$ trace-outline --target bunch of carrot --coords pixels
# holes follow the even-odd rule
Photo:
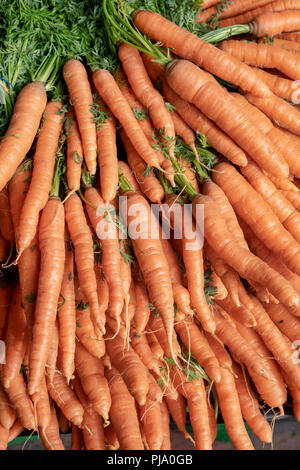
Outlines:
[[[297,43],[275,38],[272,44],[226,40],[217,48],[155,12],[138,9],[132,19],[116,9],[114,0],[104,0],[102,18],[109,40],[117,46],[118,66],[110,70],[70,58],[62,69],[68,100],[49,98],[42,81],[28,83],[18,95],[8,128],[0,143],[0,241],[2,268],[0,283],[0,339],[6,344],[6,363],[0,366],[0,449],[6,449],[9,442],[25,430],[38,432],[45,449],[64,450],[60,432],[72,431],[71,450],[137,449],[170,450],[170,418],[198,450],[211,450],[215,439],[219,409],[234,448],[241,450],[254,449],[245,425],[263,442],[272,443],[272,429],[265,415],[273,408],[277,417],[291,406],[296,420],[300,420],[300,368],[297,350],[300,338],[300,170],[297,151],[300,132],[300,112],[290,104],[297,65]],[[252,7],[241,2],[226,5],[229,17],[280,2],[253,2]],[[204,1],[201,15],[216,7]],[[186,431],[187,410],[193,433]],[[202,227],[197,216],[201,207],[204,208]],[[137,29],[125,30],[131,20]],[[10,271],[18,273],[11,281]]]

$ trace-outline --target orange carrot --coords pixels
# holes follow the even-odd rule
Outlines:
[[[188,398],[187,403],[191,425],[193,430],[193,434],[195,441],[195,446],[197,450],[212,450],[212,440],[209,421],[208,410],[208,401],[204,384],[203,379],[200,379],[201,387],[197,388],[202,391],[202,400],[198,400],[197,402],[194,402]]]
[[[64,434],[68,432],[69,430],[69,422],[60,409],[60,408],[57,407],[56,411],[58,420],[60,433]]]
[[[161,450],[171,450],[171,446],[170,425],[170,418],[168,409],[166,404],[164,400],[160,405],[162,421],[163,441],[162,445],[160,449]]]
[[[86,206],[87,212],[91,223],[97,236],[100,240],[102,247],[102,267],[109,289],[109,307],[108,312],[119,324],[121,312],[123,307],[124,301],[121,283],[120,264],[120,257],[118,233],[113,219],[110,224],[105,222],[105,217],[108,213],[105,204],[98,191],[95,188],[89,187],[85,191],[84,196],[87,201]],[[112,231],[108,233],[105,233],[106,227]],[[105,227],[101,228],[104,222]]]
[[[27,248],[34,237],[38,224],[40,213],[46,205],[49,197],[55,164],[55,158],[63,122],[63,114],[61,113],[62,103],[54,102],[49,102],[46,107],[39,134],[37,139],[36,150],[33,159],[33,170],[29,188],[23,204],[18,227],[17,240],[18,257]]]
[[[92,93],[86,70],[84,66],[79,60],[72,59],[65,63],[63,71],[64,78],[67,85],[71,100],[74,107],[82,142],[84,157],[86,163],[89,171],[92,175],[96,173],[97,159],[96,128],[92,113],[93,99]]]
[[[185,438],[189,438],[190,440],[190,435],[187,433],[186,428],[186,403],[184,397],[180,394],[178,394],[178,396],[176,400],[171,399],[167,396],[164,398],[166,402],[169,411],[171,415],[174,422],[176,423],[178,430],[182,432]]]
[[[135,315],[133,321],[133,327],[136,334],[140,336],[143,334],[149,319],[150,314],[149,301],[147,292],[145,284],[142,279],[135,278],[135,288],[136,304]]]
[[[83,444],[83,439],[82,430],[77,426],[73,424],[72,424],[71,443],[70,451],[71,450],[82,450]]]
[[[224,344],[220,340],[208,333],[204,331],[202,332],[211,348],[216,356],[218,360],[220,366],[227,369],[232,372],[232,361],[231,357],[229,353],[225,348]]]
[[[238,364],[234,363],[233,366],[233,371],[235,375],[235,383],[239,398],[241,409],[242,414],[247,423],[252,431],[262,442],[266,442],[268,443],[272,442],[272,430],[266,419],[262,415],[259,408],[259,404],[252,391],[249,383],[243,373],[242,368]]]
[[[6,325],[7,321],[7,317],[11,300],[11,296],[13,291],[13,287],[12,285],[7,283],[3,274],[0,278],[0,339],[4,341]]]
[[[110,370],[105,369],[105,374],[108,381],[112,399],[112,403],[110,411],[110,419],[115,432],[119,441],[121,450],[144,450],[139,427],[139,423],[134,399],[129,392],[119,372],[114,367]]]
[[[93,80],[98,93],[110,109],[114,116],[118,119],[139,155],[148,164],[157,168],[160,168],[159,162],[156,154],[149,144],[138,123],[127,101],[124,97],[112,75],[106,70],[100,69],[93,73]]]
[[[97,288],[96,277],[94,271],[94,263],[93,240],[87,221],[82,203],[79,196],[74,193],[65,202],[65,208],[66,220],[72,242],[74,246],[75,256],[75,261],[80,285],[90,304],[91,318],[97,332],[99,328],[99,335],[105,332],[104,326],[100,317],[99,319],[99,305],[97,293]]]
[[[50,343],[47,360],[46,365],[46,373],[49,378],[50,382],[52,382],[54,375],[57,370],[58,353],[59,345],[59,335],[58,322],[57,317],[52,328],[50,335]]]
[[[12,218],[9,199],[8,189],[5,186],[0,192],[0,210],[1,220],[0,229],[1,233],[5,240],[12,244],[14,243],[14,234]]]
[[[17,437],[24,431],[24,427],[21,422],[17,419],[12,426],[9,431],[9,435],[8,442],[11,442]]]
[[[251,25],[251,32],[257,36],[262,37],[266,35],[273,36],[285,32],[291,32],[299,30],[300,22],[300,18],[299,11],[295,10],[285,10],[277,12],[267,12],[262,14],[255,18],[255,21]]]
[[[80,133],[78,127],[75,115],[74,108],[70,106],[68,112],[68,119],[65,125],[65,132],[67,139],[67,179],[68,187],[70,191],[77,191],[80,187],[81,171],[83,159],[83,150],[82,146]]]
[[[257,75],[265,82],[273,93],[281,98],[288,100],[289,102],[293,102],[295,99],[295,97],[298,98],[298,88],[294,86],[294,81],[288,78],[285,78],[269,72],[265,70],[261,69],[257,67],[253,67],[253,69]]]
[[[212,6],[212,7],[200,12],[196,19],[197,22],[206,22],[213,16],[217,15],[222,19],[229,18],[256,8],[265,6],[267,4],[272,0],[240,0],[237,2],[233,2],[223,7],[223,9],[218,8],[218,6]]]
[[[66,418],[72,423],[80,427],[83,419],[84,410],[81,404],[72,390],[68,385],[66,378],[61,374],[59,372],[55,372],[52,383],[51,384],[47,376],[47,384],[50,396],[54,400],[57,405],[62,411]]]
[[[80,343],[76,343],[75,361],[76,367],[83,389],[94,409],[104,420],[104,426],[109,423],[109,411],[111,403],[111,399],[106,378],[104,376],[104,367],[100,360],[91,355]]]
[[[51,412],[51,419],[46,429],[39,429],[39,434],[45,450],[65,450],[64,446],[60,437],[59,430],[59,426],[56,411],[54,405],[52,405]]]
[[[51,405],[47,386],[45,377],[43,377],[40,383],[39,391],[32,396],[32,400],[34,405],[35,412],[36,414],[37,424],[39,428],[45,431],[50,423],[51,421]]]
[[[8,441],[9,437],[9,431],[0,424],[0,451],[7,450]]]
[[[95,412],[90,414],[85,412],[84,419],[84,426],[82,431],[84,443],[85,450],[105,450],[104,433],[103,422],[101,417]]]
[[[178,26],[157,13],[144,10],[140,10],[135,13],[134,18],[134,22],[137,28],[144,34],[156,42],[162,43],[164,47],[172,49],[173,53],[183,58],[190,60],[200,67],[201,67],[223,79],[232,83],[258,96],[268,96],[270,92],[268,88],[263,82],[259,81],[249,68],[229,55],[224,53],[210,44],[206,43],[195,35]],[[186,68],[186,76],[190,76]],[[191,82],[189,79],[189,89]]]
[[[226,299],[220,300],[216,300],[216,303],[231,316],[242,324],[246,326],[253,327],[256,323],[255,319],[253,315],[247,306],[243,305],[243,303],[238,306],[237,306],[227,297]]]
[[[9,388],[6,389],[6,392],[10,401],[10,402],[15,409],[18,417],[22,424],[26,429],[32,430],[36,428],[33,405],[28,394],[26,389],[26,385],[22,374],[20,373],[11,380]]]
[[[148,392],[149,386],[145,367],[137,355],[132,348],[123,352],[123,341],[118,336],[112,339],[113,333],[109,328],[106,337],[106,347],[112,363],[119,371],[121,373],[130,393],[134,396],[138,404],[142,406],[145,404],[146,398]]]
[[[33,331],[33,337],[31,349],[29,366],[30,372],[29,377],[28,390],[30,395],[38,391],[39,383],[43,374],[50,344],[49,332],[53,326],[55,321],[60,291],[64,268],[65,255],[64,236],[65,223],[64,216],[64,209],[61,202],[56,196],[51,197],[43,210],[40,221],[39,234],[39,245],[41,253],[41,263],[35,312]]]
[[[101,194],[105,202],[108,203],[115,198],[118,186],[118,161],[117,156],[116,133],[116,122],[114,116],[106,109],[102,103],[100,103],[100,107],[104,109],[105,117],[105,122],[98,125],[97,128],[97,146],[99,166],[100,176],[100,184]]]
[[[284,308],[283,304],[277,304],[271,303],[268,305],[263,305],[266,311],[275,325],[276,325],[284,335],[288,337],[291,342],[299,340],[300,336],[300,320],[293,315],[288,312],[288,310]]]
[[[123,177],[124,178],[128,181],[130,185],[133,189],[135,191],[141,193],[140,187],[139,186],[131,169],[126,162],[120,160],[118,161],[119,167],[119,168]]]
[[[160,403],[154,402],[147,398],[146,402],[143,406],[139,406],[138,409],[140,424],[143,430],[143,434],[145,435],[145,439],[149,450],[160,450],[163,443],[163,423],[162,418],[161,407]]]
[[[12,299],[12,303],[9,310],[8,321],[5,339],[6,351],[6,362],[3,368],[3,384],[5,388],[9,388],[11,382],[19,373],[25,353],[27,341],[26,332],[26,318],[21,303],[21,296],[20,285],[18,284],[14,292]]]
[[[45,86],[40,82],[32,82],[25,86],[18,95],[11,120],[8,128],[0,144],[0,160],[1,164],[0,179],[0,189],[1,191],[8,181],[9,181],[29,150],[37,133],[40,122],[47,100]]]

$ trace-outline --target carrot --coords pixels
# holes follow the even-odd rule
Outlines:
[[[170,341],[166,332],[164,326],[162,318],[158,315],[159,316],[150,316],[148,324],[148,328],[154,332],[156,337],[164,352],[164,356],[169,357],[167,358],[172,358],[172,352],[173,350],[176,357],[181,354],[181,348],[179,344],[175,330],[172,331],[172,347],[170,347]]]
[[[101,194],[105,202],[108,203],[115,198],[118,186],[118,161],[117,156],[116,133],[116,122],[114,117],[101,102],[100,104],[101,111],[103,109],[105,110],[101,112],[106,114],[104,123],[100,123],[97,127],[97,146],[99,166],[100,176],[100,182]]]
[[[158,79],[162,82],[162,91],[164,96],[176,109],[176,110],[183,120],[198,134],[204,134],[208,143],[227,158],[234,163],[242,166],[247,163],[247,159],[245,153],[235,144],[233,140],[218,128],[212,120],[211,120],[197,108],[192,104],[182,99],[168,84],[165,75],[163,67],[158,64],[153,62],[151,56],[145,53],[143,56],[148,72],[154,82]]]
[[[38,224],[40,213],[46,205],[49,197],[55,164],[55,158],[57,150],[63,122],[63,114],[61,113],[62,103],[54,102],[49,102],[46,107],[39,134],[37,139],[36,150],[33,159],[33,170],[29,188],[23,204],[18,227],[17,242],[18,258],[24,250],[30,246],[30,243],[34,237]]]
[[[86,70],[84,66],[79,60],[71,59],[65,63],[63,70],[63,75],[70,95],[71,101],[74,107],[82,142],[84,157],[86,163],[89,171],[92,175],[96,173],[97,159],[96,126],[93,117],[92,109],[93,105],[93,98],[91,89]]]
[[[278,0],[274,1],[268,1],[264,6],[251,9],[251,8],[239,15],[230,17],[230,18],[220,20],[218,23],[219,27],[223,27],[232,25],[237,24],[246,24],[255,19],[260,15],[267,12],[272,12],[297,9],[300,7],[299,0]]]
[[[161,371],[160,376],[162,376],[163,384],[163,386],[158,385],[158,380],[156,380],[157,375],[156,374],[152,372],[148,372],[147,376],[149,384],[149,388],[147,396],[147,400],[149,400],[156,403],[162,403],[164,395],[166,392],[166,388],[165,383],[166,385],[167,381],[163,376],[163,374]],[[177,393],[173,388],[172,390],[172,394],[174,392],[177,397]],[[167,386],[169,385],[168,383]]]
[[[109,450],[118,450],[120,446],[116,435],[111,424],[105,428],[104,431],[104,435],[105,443]]]
[[[300,20],[300,16],[299,11],[295,10],[284,10],[277,12],[267,12],[259,15],[251,25],[250,31],[258,37],[262,37],[266,35],[270,36],[279,34],[283,32],[291,32],[299,30]]]
[[[203,379],[198,380],[202,385],[197,389],[202,391],[202,400],[194,402],[188,398],[187,403],[191,425],[193,430],[193,436],[195,440],[195,446],[197,450],[212,450],[212,440],[211,436],[209,420],[208,411],[208,401],[204,384]]]
[[[13,407],[9,401],[8,397],[5,391],[2,386],[2,384],[0,384],[0,411],[1,409],[0,418],[0,425],[4,427],[5,429],[9,430],[13,425],[16,419],[16,413]]]
[[[72,423],[80,427],[83,419],[84,410],[81,404],[77,398],[75,394],[69,386],[66,379],[63,375],[58,372],[55,372],[52,384],[47,376],[47,384],[50,396],[54,400],[57,405],[62,411],[66,418]]]
[[[121,450],[144,450],[139,427],[139,423],[134,399],[129,392],[119,372],[114,367],[110,370],[106,369],[105,374],[108,381],[112,399],[112,403],[110,411],[110,419],[115,432],[119,441]]]
[[[40,122],[47,100],[45,86],[40,82],[32,82],[25,86],[18,95],[8,129],[0,144],[0,160],[1,164],[0,179],[0,190],[2,190],[8,181],[9,181],[29,150],[37,133]],[[25,121],[27,125],[24,126]]]
[[[269,443],[272,442],[272,430],[266,419],[262,415],[259,408],[259,404],[255,397],[253,392],[246,378],[243,373],[242,368],[238,364],[234,363],[233,366],[233,371],[235,375],[235,383],[239,398],[241,409],[242,414],[245,420],[254,434],[263,442]]]
[[[70,191],[77,191],[80,187],[81,171],[83,159],[83,151],[80,133],[78,127],[74,110],[74,109],[71,105],[68,110],[68,119],[65,125],[65,132],[67,139],[67,179],[68,187]]]
[[[133,328],[137,335],[141,336],[143,334],[148,322],[150,314],[149,301],[147,292],[145,284],[143,280],[134,278],[135,284],[135,288],[136,304],[135,315],[133,321]]]
[[[95,412],[91,414],[85,413],[84,418],[84,426],[82,431],[84,443],[85,450],[105,450],[104,433],[103,422],[101,417]]]
[[[268,373],[270,378],[268,379],[260,375],[254,374],[251,369],[247,369],[259,394],[268,405],[273,408],[281,408],[287,397],[286,387],[278,366],[272,357],[271,353],[266,346],[262,339],[254,329],[246,327],[236,322],[236,324],[239,334],[248,342],[249,346],[256,350],[256,351],[264,362],[264,366]]]
[[[281,369],[281,372],[287,385],[290,396],[291,394],[292,400],[293,412],[294,416],[298,422],[300,419],[300,393],[298,389],[295,385],[294,382],[289,379],[286,375],[284,369]]]
[[[98,300],[99,304],[100,318],[102,318],[102,322],[105,326],[106,316],[106,312],[108,308],[109,302],[109,292],[107,282],[103,274],[103,270],[101,265],[97,263],[96,265],[96,262],[94,266],[95,276],[96,274],[97,290]]]
[[[273,45],[276,47],[280,47],[284,49],[293,51],[298,52],[300,51],[300,46],[297,42],[274,38],[273,41]]]
[[[4,340],[5,336],[5,332],[7,321],[7,317],[11,300],[11,296],[13,291],[13,287],[12,285],[7,283],[4,276],[2,276],[4,275],[0,276],[0,340]]]
[[[194,377],[189,375],[188,376],[181,370],[175,365],[170,366],[170,373],[173,384],[176,390],[186,399],[196,403],[203,402],[203,393],[202,386],[203,388],[202,378],[198,375]]]
[[[195,309],[196,314],[204,329],[212,333],[214,332],[215,326],[212,314],[205,297],[204,286],[204,278],[203,251],[202,246],[203,242],[202,235],[192,218],[191,213],[183,212],[182,207],[177,201],[179,197],[176,195],[168,195],[166,198],[166,202],[170,208],[170,212],[181,214],[181,226],[175,226],[175,229],[179,234],[182,229],[182,251],[183,261],[185,266],[188,285],[188,289],[190,294],[192,307]],[[176,223],[177,217],[173,216],[173,223]],[[189,228],[189,232],[187,233],[188,228]]]
[[[124,97],[112,75],[106,70],[100,69],[93,73],[93,80],[98,93],[110,109],[114,116],[118,119],[139,155],[148,164],[159,169],[160,167],[157,155],[151,147],[141,129],[127,101]]]
[[[178,396],[176,400],[172,399],[167,396],[164,398],[166,402],[169,411],[173,420],[176,424],[177,427],[180,432],[182,432],[185,438],[191,439],[190,435],[187,433],[186,428],[186,403],[184,397],[180,394],[178,394]]]
[[[60,347],[60,358],[61,370],[69,382],[73,375],[75,367],[74,361],[75,347],[76,319],[75,293],[74,282],[74,265],[73,252],[68,238],[65,243],[65,262],[63,279],[61,286],[60,299],[58,310],[59,339]],[[68,234],[67,229],[66,232]]]
[[[275,186],[253,161],[249,159],[247,167],[242,169],[243,174],[254,189],[259,193],[272,209],[275,215],[276,215],[283,226],[294,238],[300,244],[299,228],[300,226],[300,215],[290,202],[280,193]]]
[[[76,308],[76,335],[83,346],[94,356],[100,358],[105,354],[105,343],[102,339],[98,341],[91,318],[90,308],[87,299],[79,286],[75,276],[75,286]]]
[[[129,139],[122,129],[119,133],[120,136],[126,151],[128,164],[129,164],[142,191],[149,200],[153,203],[160,204],[164,197],[164,191],[162,186],[159,181],[154,174],[153,175],[150,169],[150,174],[148,174],[147,166],[145,162],[141,159],[135,150]]]
[[[161,364],[157,358],[153,354],[147,341],[146,335],[144,334],[139,335],[136,333],[131,333],[131,344],[134,350],[138,355],[141,360],[147,369],[155,373],[160,377],[160,370]]]
[[[0,451],[7,450],[8,441],[9,437],[9,431],[0,424]]]
[[[73,424],[72,423],[71,441],[71,445],[70,450],[82,450],[83,444],[84,444],[82,430],[77,426]]]
[[[169,156],[174,159],[175,137],[175,127],[171,116],[165,105],[164,101],[160,93],[154,88],[148,75],[139,52],[134,47],[122,42],[118,49],[118,56],[121,61],[129,82],[135,94],[140,102],[149,110],[149,114],[156,130],[164,129],[165,137],[172,140],[169,147]]]
[[[99,331],[99,335],[105,332],[104,326],[100,317],[99,319],[99,305],[97,293],[97,288],[96,277],[94,271],[94,263],[93,240],[91,232],[89,228],[82,203],[79,196],[74,193],[65,202],[65,208],[66,220],[72,242],[74,246],[75,255],[75,259],[80,285],[90,305],[91,317],[93,323],[95,327],[95,331]]]
[[[214,298],[217,300],[221,300],[225,299],[228,295],[228,292],[225,286],[220,278],[212,268],[211,273],[211,277],[212,283],[215,289],[215,293]]]
[[[33,402],[36,415],[37,423],[38,427],[43,430],[46,430],[51,421],[51,406],[45,375],[40,383],[39,391],[32,396],[32,400]]]
[[[163,360],[164,358],[164,351],[158,340],[156,336],[156,333],[152,332],[149,326],[147,326],[147,331],[145,332],[149,346],[155,358],[159,360]]]
[[[39,434],[45,450],[65,450],[64,446],[60,437],[59,430],[59,426],[56,411],[54,406],[52,403],[51,412],[51,419],[46,429],[39,429]]]
[[[138,404],[141,406],[145,405],[146,397],[148,392],[149,386],[145,367],[133,349],[131,348],[123,352],[123,341],[118,336],[112,339],[113,333],[109,328],[106,337],[106,347],[112,363],[119,371],[121,373],[130,393],[134,396]]]
[[[263,360],[259,356],[255,350],[250,347],[244,339],[235,328],[233,328],[227,320],[222,317],[220,307],[215,306],[214,310],[214,314],[216,322],[216,335],[230,350],[240,361],[244,362],[248,369],[252,370],[255,374],[261,375],[269,379],[268,373],[265,369]]]
[[[256,322],[254,317],[253,315],[247,306],[243,305],[243,303],[238,306],[236,306],[228,297],[222,300],[216,300],[216,303],[231,316],[242,324],[246,326],[251,327],[255,326]],[[240,285],[239,287],[238,285],[238,291],[239,289]]]
[[[163,441],[162,445],[160,449],[161,450],[171,450],[171,446],[170,427],[170,421],[169,412],[166,404],[164,400],[160,405],[162,421]]]
[[[278,127],[274,126],[268,117],[261,111],[257,108],[249,103],[245,98],[238,94],[234,94],[235,99],[236,99],[247,113],[252,120],[254,122],[268,135],[277,146],[283,154],[285,159],[289,166],[291,173],[296,176],[300,174],[300,168],[297,157],[298,150],[297,147],[293,141],[286,133],[281,131]],[[247,168],[251,167],[251,162],[248,158],[248,164],[244,173],[247,173]]]
[[[146,442],[148,450],[160,450],[163,443],[163,423],[162,418],[161,407],[160,403],[153,402],[147,397],[146,403],[142,406],[138,406],[138,413],[141,427],[142,427]]]
[[[39,244],[41,255],[41,264],[40,269],[33,330],[33,336],[31,349],[29,366],[30,372],[29,377],[28,390],[30,395],[38,391],[39,383],[43,374],[50,344],[49,332],[54,325],[59,297],[61,284],[63,276],[65,256],[64,235],[65,224],[64,217],[64,209],[59,198],[52,195],[47,203],[41,215],[39,230]]]
[[[67,433],[69,430],[69,422],[60,409],[60,408],[57,407],[56,411],[58,420],[60,433],[65,434],[63,433]]]
[[[100,360],[91,355],[84,347],[77,343],[76,346],[75,359],[76,369],[84,391],[92,405],[94,410],[103,418],[105,427],[109,422],[109,411],[111,403],[111,399],[107,382],[104,376],[104,367]]]
[[[174,110],[171,111],[171,116],[174,124],[175,130],[175,134],[180,137],[181,137],[184,142],[192,149],[197,160],[199,161],[199,158],[198,153],[196,147],[196,142],[195,135],[191,128],[187,125],[183,118]]]
[[[193,201],[194,209],[196,212],[196,203],[204,204],[204,216],[205,232],[207,241],[215,251],[220,256],[243,277],[267,287],[271,293],[273,293],[276,298],[281,299],[282,303],[288,306],[298,305],[297,295],[287,281],[272,269],[249,251],[242,247],[237,245],[235,240],[229,231],[226,226],[225,220],[221,218],[220,213],[217,209],[213,201],[207,196],[196,196]]]
[[[172,49],[173,53],[183,58],[194,62],[197,66],[201,67],[223,79],[232,83],[258,96],[268,96],[270,92],[267,86],[262,82],[258,81],[254,74],[245,65],[211,45],[203,41],[195,35],[178,26],[157,13],[143,10],[138,10],[134,16],[134,22],[137,28],[144,34],[156,42],[162,43],[164,47]],[[186,68],[186,76],[189,75]],[[189,89],[191,82],[189,80]]]
[[[247,12],[255,8],[262,7],[270,3],[272,0],[240,0],[237,2],[233,2],[223,7],[223,9],[218,8],[218,6],[214,6],[205,10],[200,12],[196,19],[197,22],[206,22],[212,17],[217,15],[217,17],[223,19],[233,17],[241,13]]]
[[[287,309],[286,310],[282,304],[277,304],[271,303],[268,305],[263,305],[266,311],[273,322],[286,337],[292,342],[299,340],[300,336],[300,320],[293,315],[289,313]]]
[[[172,293],[172,286],[167,261],[164,254],[160,240],[150,235],[154,227],[149,228],[151,217],[151,209],[146,199],[132,191],[126,192],[127,200],[126,209],[122,203],[120,210],[124,220],[127,220],[129,228],[138,221],[142,230],[134,238],[133,249],[143,276],[149,294],[150,300],[158,312],[162,317],[168,338],[173,360],[174,356],[172,349],[172,336],[174,321],[174,301]],[[133,214],[133,207],[137,213]],[[140,208],[137,212],[135,208]]]
[[[119,169],[123,178],[125,178],[133,189],[135,191],[140,193],[141,195],[141,191],[139,186],[131,169],[127,163],[120,160],[118,161],[119,167]]]
[[[217,360],[205,338],[196,324],[189,320],[185,320],[184,322],[175,324],[175,329],[179,335],[181,340],[185,346],[188,351],[190,351],[198,362],[204,369],[210,379],[215,382],[219,382],[221,377],[220,372],[219,364]]]
[[[272,143],[252,122],[248,120],[248,116],[238,107],[231,95],[214,80],[212,80],[208,73],[201,70],[195,65],[185,60],[176,60],[169,63],[166,70],[166,77],[169,84],[183,99],[193,104],[205,114],[209,118],[215,121],[215,123],[233,139],[236,143],[265,169],[271,173],[285,177],[288,175],[288,167],[282,156],[274,147]],[[188,87],[184,83],[188,74],[193,85]],[[228,108],[235,114],[230,117],[230,124],[228,118]],[[217,99],[218,107],[212,97],[213,95]],[[227,109],[226,118],[222,110]],[[200,93],[204,87],[207,93]],[[249,140],[250,135],[253,137]]]
[[[54,375],[57,370],[58,353],[59,343],[59,333],[58,322],[57,317],[52,328],[50,335],[50,343],[47,360],[46,365],[46,373],[49,378],[50,382],[52,382]]]
[[[123,307],[124,301],[121,283],[120,262],[120,256],[118,236],[114,221],[112,219],[111,223],[106,223],[105,215],[108,214],[104,202],[99,193],[95,188],[89,187],[85,190],[84,196],[87,201],[86,206],[88,216],[96,234],[100,241],[102,246],[102,264],[104,275],[108,284],[109,290],[109,305],[108,314],[112,316],[119,324],[121,312]],[[105,226],[112,232],[105,233],[106,228],[101,226],[105,221]]]
[[[6,391],[11,404],[15,409],[18,417],[22,424],[26,429],[32,430],[36,428],[33,405],[28,394],[26,389],[26,385],[22,374],[20,373],[11,380],[9,387]]]
[[[297,258],[299,249],[299,245],[281,224],[279,220],[272,210],[259,194],[252,187],[234,168],[226,163],[221,163],[216,166],[218,173],[214,173],[214,180],[223,190],[229,199],[235,211],[252,229],[258,238],[262,240],[268,248],[279,254],[290,269],[296,273],[300,273],[295,262]],[[233,184],[240,189],[233,194],[229,189],[228,183],[230,180],[230,186]],[[269,236],[270,230],[272,231],[272,237]],[[269,228],[266,230],[266,223]]]
[[[0,211],[1,219],[0,230],[3,237],[7,241],[12,245],[14,242],[14,234],[12,218],[9,199],[8,190],[5,186],[0,192]]]
[[[232,360],[230,355],[221,341],[214,336],[204,331],[203,330],[203,334],[218,360],[220,366],[227,369],[232,372]]]
[[[27,341],[26,332],[26,318],[21,303],[21,296],[20,285],[18,284],[14,292],[12,299],[12,303],[9,310],[8,321],[5,339],[6,351],[6,362],[3,369],[3,384],[5,388],[9,388],[11,382],[19,373],[25,353]]]
[[[26,317],[29,343],[28,345],[29,349],[32,336],[33,319],[40,266],[40,251],[38,245],[38,228],[30,245],[23,253],[20,257],[18,263],[19,278],[22,294],[22,301]],[[16,238],[18,235],[18,229],[20,216],[24,200],[28,190],[31,178],[31,161],[29,160],[20,165],[11,180],[8,187],[10,204],[14,229]]]

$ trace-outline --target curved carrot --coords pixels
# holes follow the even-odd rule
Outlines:
[[[163,443],[163,436],[161,407],[160,403],[153,402],[147,397],[146,403],[142,406],[138,406],[138,413],[141,427],[142,427],[146,442],[149,450],[160,450]]]
[[[135,288],[136,304],[135,315],[133,321],[133,329],[137,335],[141,336],[146,328],[150,315],[149,300],[145,284],[142,279],[135,278]]]
[[[63,70],[64,79],[67,85],[71,100],[74,107],[79,128],[81,136],[84,155],[84,159],[87,165],[89,171],[92,175],[96,173],[97,161],[96,127],[92,114],[93,98],[91,89],[86,70],[84,66],[79,60],[71,59],[65,63]]]
[[[78,127],[75,114],[74,108],[70,105],[68,112],[68,119],[65,125],[65,133],[67,140],[67,179],[68,187],[70,191],[77,191],[80,187],[81,171],[83,159],[83,151],[80,133]]]
[[[6,133],[0,144],[0,160],[1,164],[0,177],[0,190],[2,190],[6,183],[9,181],[29,150],[37,133],[41,118],[47,101],[47,97],[45,87],[42,82],[32,82],[25,86],[18,95],[10,123]]]
[[[112,75],[107,70],[101,69],[93,73],[93,80],[98,93],[110,109],[114,116],[118,119],[139,155],[151,166],[158,168],[160,168],[159,162],[156,154],[148,142],[146,137],[143,133],[127,101],[124,97]]]
[[[182,432],[185,438],[190,438],[190,437],[186,430],[186,414],[187,416],[186,407],[186,403],[184,397],[180,394],[178,394],[177,400],[171,399],[167,396],[164,397],[165,400],[169,411],[171,415],[173,420],[176,424],[178,430]]]
[[[62,103],[55,102],[51,102],[46,105],[43,119],[37,140],[36,149],[33,159],[33,170],[29,188],[23,204],[18,226],[17,243],[18,257],[27,248],[34,237],[38,224],[40,213],[47,203],[51,187],[55,163],[55,158],[63,122],[63,114],[61,113]]]
[[[7,395],[1,384],[0,385],[0,411],[1,409],[0,418],[0,425],[4,427],[5,429],[10,430],[13,425],[16,419],[16,413],[11,403],[10,403]]]
[[[65,226],[64,213],[64,209],[60,200],[56,197],[51,197],[43,210],[40,221],[39,234],[39,244],[41,255],[41,263],[35,312],[32,343],[30,355],[29,369],[30,369],[28,389],[30,395],[38,391],[39,383],[45,367],[50,343],[49,332],[53,326],[55,321],[64,267],[65,256],[64,235]]]
[[[104,367],[100,360],[91,355],[79,342],[76,345],[75,359],[76,369],[84,391],[88,398],[93,408],[104,420],[104,426],[109,423],[109,411],[111,403],[111,399],[106,378],[104,376]]]
[[[32,400],[34,405],[35,412],[36,414],[37,424],[39,428],[45,431],[51,421],[51,406],[50,399],[46,382],[46,377],[44,376],[40,383],[39,391],[32,396]]]
[[[108,381],[112,399],[112,403],[110,411],[110,419],[115,432],[119,441],[121,450],[144,450],[144,446],[142,442],[137,414],[134,399],[129,392],[122,378],[122,376],[114,367],[110,370],[106,369],[105,374]]]
[[[54,405],[52,405],[51,412],[51,418],[49,424],[46,429],[39,429],[40,437],[43,444],[45,450],[65,450],[65,448],[60,437],[58,421],[56,411]]]
[[[18,417],[22,424],[26,429],[32,430],[36,428],[35,418],[34,413],[34,408],[31,400],[27,392],[26,385],[22,374],[20,372],[12,379],[9,386],[6,390],[10,402],[15,409]]]
[[[104,326],[101,322],[101,318],[99,318],[99,305],[97,293],[97,288],[96,277],[94,271],[94,262],[93,239],[91,233],[80,197],[74,193],[64,203],[65,208],[66,220],[72,242],[73,242],[75,254],[75,261],[80,285],[89,302],[92,320],[96,330],[100,329],[99,333],[100,335],[105,332]]]
[[[258,81],[255,75],[251,72],[247,66],[229,55],[224,53],[210,44],[203,41],[195,35],[178,26],[157,13],[140,9],[134,16],[134,22],[137,28],[156,42],[162,43],[164,47],[172,49],[173,53],[185,59],[190,60],[199,66],[216,75],[226,81],[233,83],[241,88],[258,96],[268,96],[270,92],[267,86],[262,82]]]
[[[206,22],[213,16],[218,15],[218,18],[223,19],[233,17],[242,13],[246,12],[255,8],[262,7],[270,2],[270,0],[240,0],[237,2],[233,2],[226,5],[221,10],[217,6],[213,6],[200,12],[196,18],[196,22]]]

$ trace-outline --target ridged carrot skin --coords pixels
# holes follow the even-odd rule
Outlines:
[[[6,183],[9,181],[29,150],[37,133],[41,118],[47,102],[47,97],[45,87],[41,82],[32,82],[24,87],[18,95],[10,123],[6,133],[0,144],[0,190],[2,190]]]
[[[38,391],[40,380],[44,373],[45,366],[47,359],[50,342],[49,332],[52,328],[55,322],[56,315],[64,269],[65,253],[64,235],[65,229],[65,219],[64,208],[59,198],[54,197],[50,198],[41,215],[39,231],[39,243],[41,255],[41,263],[36,304],[33,331],[33,335],[29,366],[30,371],[28,389],[30,395]]]
[[[18,254],[22,253],[30,244],[35,234],[39,219],[40,212],[45,206],[48,200],[51,187],[57,149],[63,122],[63,115],[60,111],[62,107],[62,103],[56,102],[50,102],[46,106],[39,134],[37,139],[36,150],[33,159],[33,170],[29,188],[23,204],[17,231],[17,246]]]
[[[5,429],[10,430],[13,425],[16,419],[16,413],[10,402],[6,393],[2,386],[1,382],[0,384],[0,407],[1,411],[0,416],[0,423]]]
[[[86,70],[84,66],[79,60],[71,59],[64,65],[63,74],[76,115],[82,141],[84,155],[84,159],[87,165],[89,171],[93,176],[96,172],[97,164],[96,124],[95,126],[93,112],[92,114],[93,98],[91,88]]]
[[[70,106],[68,113],[68,128],[65,124],[65,132],[67,139],[67,177],[68,187],[70,191],[75,191],[80,188],[81,172],[82,165],[83,161],[83,151],[80,133],[76,119],[74,108]]]

